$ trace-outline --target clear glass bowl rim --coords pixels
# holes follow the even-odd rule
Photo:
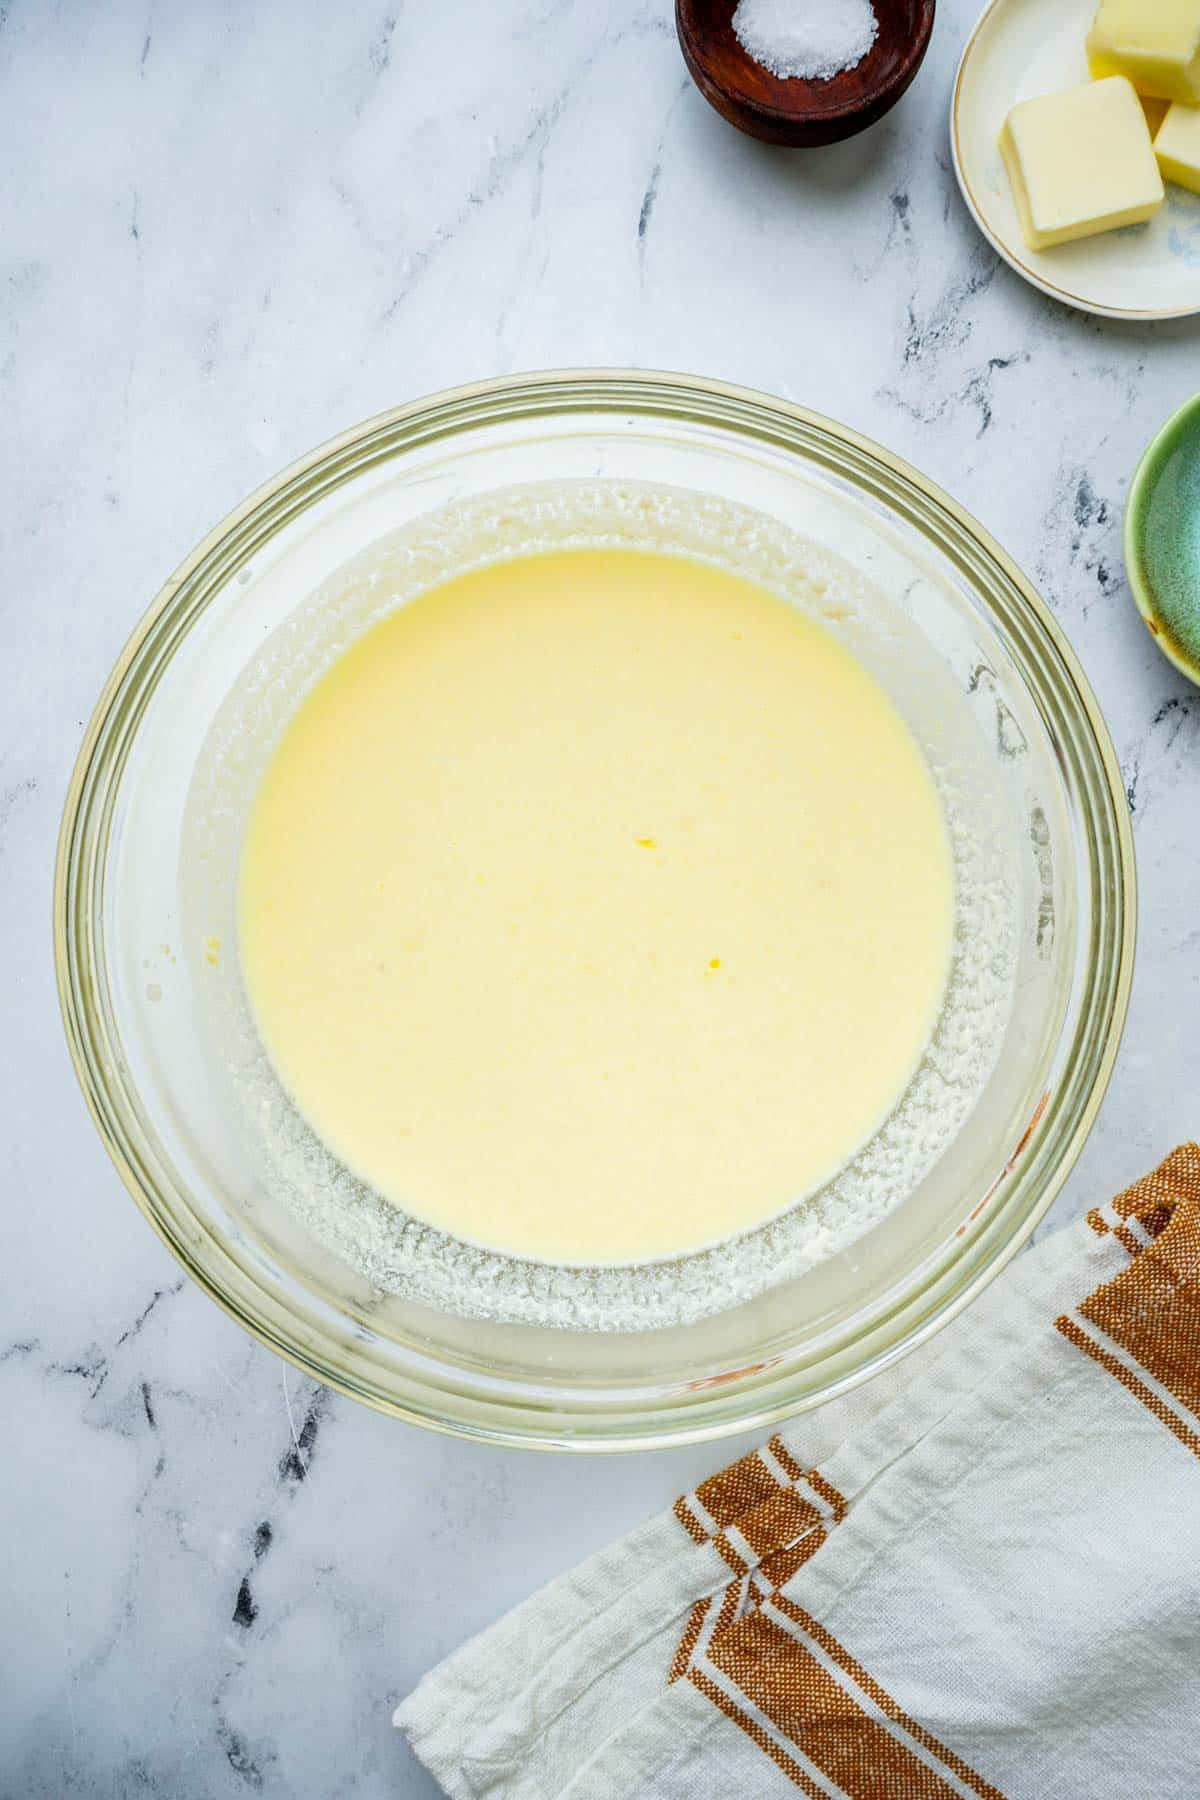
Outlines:
[[[308,1376],[388,1414],[448,1433],[522,1447],[603,1451],[663,1448],[771,1425],[859,1384],[939,1330],[994,1278],[1028,1238],[1057,1196],[1086,1140],[1111,1078],[1128,1007],[1136,933],[1136,885],[1133,842],[1120,767],[1098,704],[1078,660],[1045,603],[1011,558],[967,511],[905,461],[847,427],[791,402],[721,381],[650,370],[565,369],[500,377],[427,395],[356,425],[289,465],[220,521],[165,582],[123,649],[88,722],[66,797],[55,870],[53,928],[58,993],[72,1061],[96,1128],[134,1201],[187,1272],[241,1326]],[[442,1370],[380,1380],[375,1366],[322,1325],[318,1309],[284,1304],[195,1219],[157,1160],[122,1087],[119,1047],[110,1037],[99,947],[108,836],[126,753],[159,671],[212,597],[269,539],[315,501],[380,460],[481,425],[606,412],[712,428],[794,452],[884,505],[937,546],[983,599],[1022,675],[1054,702],[1046,720],[1062,762],[1096,900],[1083,953],[1084,997],[1057,1090],[1016,1153],[1001,1205],[962,1239],[949,1263],[816,1371],[751,1372],[663,1404],[573,1411],[526,1397],[481,1395]]]

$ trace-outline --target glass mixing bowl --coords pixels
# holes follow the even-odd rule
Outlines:
[[[1133,846],[1119,767],[1089,684],[1047,609],[1013,563],[962,509],[907,465],[841,426],[765,396],[699,379],[635,372],[565,372],[500,379],[421,400],[356,427],[286,470],[222,522],[169,580],[124,650],[92,717],[68,793],[55,891],[55,945],[61,1002],[75,1067],[98,1129],[131,1194],[184,1267],[247,1330],[317,1379],[389,1413],[433,1427],[512,1444],[588,1451],[664,1446],[768,1425],[862,1381],[937,1330],[1000,1270],[1045,1213],[1079,1153],[1111,1075],[1127,1004],[1136,927]],[[895,595],[953,683],[1016,826],[1016,953],[1013,1003],[997,1068],[952,1145],[878,1226],[809,1272],[696,1323],[644,1331],[583,1331],[473,1319],[375,1290],[265,1198],[197,1022],[195,971],[181,945],[180,832],[200,748],[242,668],[297,604],[372,541],[444,508],[546,480],[656,484],[751,509],[825,543]]]

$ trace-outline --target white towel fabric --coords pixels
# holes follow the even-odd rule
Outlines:
[[[1186,1144],[1129,1191],[1024,1256],[936,1340],[861,1390],[802,1420],[519,1608],[428,1675],[395,1716],[452,1800],[783,1800],[798,1793],[863,1800],[1153,1800],[1200,1795],[1200,1147]]]

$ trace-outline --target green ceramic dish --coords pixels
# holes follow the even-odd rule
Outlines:
[[[1148,447],[1137,469],[1127,499],[1124,530],[1126,567],[1135,601],[1160,650],[1187,676],[1200,686],[1200,397],[1197,393],[1170,418]]]

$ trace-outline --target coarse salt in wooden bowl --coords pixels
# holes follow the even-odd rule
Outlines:
[[[732,30],[737,0],[676,0],[676,27],[685,62],[701,93],[724,118],[741,130],[768,143],[797,147],[828,145],[856,134],[885,115],[909,87],[925,55],[935,17],[935,0],[873,0],[879,28],[874,44],[859,63],[824,80],[777,76],[750,55]]]

